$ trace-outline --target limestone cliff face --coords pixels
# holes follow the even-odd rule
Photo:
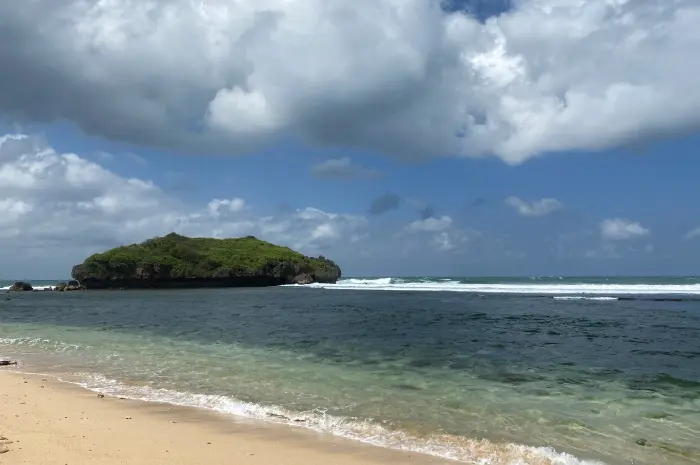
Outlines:
[[[302,274],[306,285],[311,282],[334,283],[342,276],[341,270],[337,264],[323,257],[314,258],[305,256],[285,247],[278,246],[252,237],[232,239],[188,238],[174,233],[163,237],[151,239],[143,243],[112,249],[104,253],[91,256],[82,263],[73,267],[72,276],[88,289],[141,288],[183,288],[208,287],[270,286],[296,283]]]

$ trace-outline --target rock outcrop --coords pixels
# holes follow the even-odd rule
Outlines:
[[[310,284],[314,282],[314,278],[311,276],[307,274],[303,274],[296,276],[293,280],[293,284],[298,284],[303,285]]]
[[[190,238],[172,233],[166,236],[154,238],[141,243],[116,248],[90,257],[81,264],[73,267],[72,275],[85,289],[174,288],[264,286],[291,284],[303,280],[305,284],[316,282],[335,283],[341,276],[341,271],[337,264],[324,257],[307,257],[286,247],[275,245],[251,236],[231,239]]]
[[[59,283],[52,289],[55,291],[62,292],[67,291],[71,291],[84,290],[85,288],[81,283],[75,280],[70,280],[72,281]]]
[[[67,285],[65,289],[67,291],[71,291],[84,290],[84,286],[82,286],[80,282],[73,280],[72,280],[67,283]]]
[[[32,291],[33,289],[32,285],[26,282],[18,281],[14,283],[13,284],[13,285],[9,287],[9,291],[16,292],[25,291]]]

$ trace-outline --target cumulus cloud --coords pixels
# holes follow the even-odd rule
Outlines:
[[[41,140],[23,135],[0,136],[0,238],[8,240],[17,240],[21,247],[3,247],[0,254],[6,265],[9,255],[18,256],[32,250],[50,255],[68,253],[73,261],[82,259],[86,253],[121,244],[136,242],[173,231],[192,236],[226,237],[252,235],[295,248],[307,253],[317,253],[337,244],[357,242],[363,238],[368,221],[362,216],[322,211],[311,207],[296,209],[274,216],[256,215],[242,198],[214,199],[203,205],[185,204],[168,195],[150,181],[119,176],[100,165],[75,154],[57,152]]]
[[[510,163],[518,163],[546,151],[595,150],[700,128],[700,95],[695,78],[700,70],[695,54],[700,46],[700,4],[695,0],[658,1],[596,0],[520,0],[507,12],[482,22],[464,13],[442,10],[438,3],[421,0],[268,0],[264,1],[226,0],[145,2],[141,0],[26,0],[19,2],[0,2],[0,35],[3,84],[0,88],[0,113],[19,121],[72,120],[88,133],[133,143],[187,150],[191,152],[241,153],[290,135],[315,144],[356,146],[408,158],[431,155],[480,156],[494,154]]]
[[[361,179],[371,179],[381,177],[382,173],[376,169],[364,167],[353,163],[349,157],[343,157],[327,160],[311,167],[311,172],[312,176],[319,179],[338,179],[342,180]]]
[[[520,216],[533,217],[540,217],[549,215],[563,208],[563,204],[557,200],[552,198],[546,198],[530,202],[526,201],[514,196],[506,198],[505,203],[509,206],[515,209]]]
[[[368,225],[367,219],[361,216],[326,212],[315,208],[308,207],[303,209],[298,209],[292,214],[282,218],[276,217],[264,217],[259,220],[258,230],[263,237],[267,237],[274,242],[290,244],[292,247],[303,250],[318,249],[323,250],[341,241],[346,240],[354,243],[362,240],[367,237],[363,232]],[[291,242],[288,238],[294,238]]]
[[[235,198],[231,199],[214,199],[208,203],[207,208],[210,215],[216,218],[220,217],[223,214],[230,213],[234,213],[242,211],[245,207],[245,201],[240,198]]]
[[[617,241],[627,240],[643,236],[646,236],[650,234],[650,230],[642,226],[640,223],[620,218],[615,218],[613,219],[607,219],[601,222],[599,226],[601,237],[606,240]]]
[[[481,232],[470,229],[465,230],[455,227],[453,219],[450,216],[444,215],[438,218],[434,217],[423,218],[411,222],[405,226],[403,230],[398,236],[402,236],[427,238],[427,243],[424,241],[409,241],[403,245],[409,251],[413,253],[418,249],[422,248],[426,245],[443,252],[464,250],[466,244],[481,237]]]

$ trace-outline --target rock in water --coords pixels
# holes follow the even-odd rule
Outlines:
[[[314,281],[313,277],[307,274],[303,274],[296,276],[293,281],[294,284],[297,284],[304,285],[313,283]]]
[[[10,286],[9,290],[14,292],[23,291],[32,291],[33,289],[32,285],[28,283],[20,281],[16,281],[12,286]]]
[[[69,291],[84,290],[85,288],[78,280],[72,280],[67,283],[65,282],[58,283],[54,288],[54,291]]]
[[[155,288],[233,287],[244,286],[270,286],[288,284],[302,281],[306,284],[314,282],[335,283],[342,275],[338,265],[324,257],[308,257],[291,249],[266,242],[251,236],[240,238],[217,239],[211,238],[191,238],[172,233],[166,236],[153,238],[142,243],[120,247],[90,256],[81,264],[73,268],[72,277],[80,282],[85,289]]]
[[[79,283],[81,282],[74,280],[72,280],[67,283],[65,290],[70,291],[82,290],[85,288]]]

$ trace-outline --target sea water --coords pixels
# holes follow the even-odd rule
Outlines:
[[[616,279],[598,278],[459,279],[461,278],[347,278],[336,284],[250,289],[12,293],[0,296],[0,356],[21,359],[23,370],[53,374],[96,391],[139,399],[169,402],[317,430],[383,446],[418,451],[476,464],[699,464],[700,455],[700,280],[693,278]]]

